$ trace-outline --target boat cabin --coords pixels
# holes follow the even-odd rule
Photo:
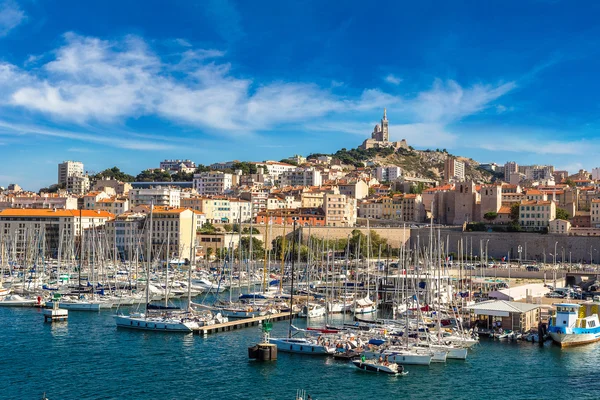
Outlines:
[[[575,327],[578,317],[578,312],[581,305],[575,304],[556,304],[556,315],[553,317],[552,326],[561,327]]]

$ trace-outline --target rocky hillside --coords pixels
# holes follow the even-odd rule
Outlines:
[[[412,148],[406,149],[400,149],[395,152],[391,148],[362,150],[357,148],[348,150],[344,148],[331,155],[331,156],[340,160],[345,164],[357,167],[370,166],[397,165],[402,169],[405,176],[425,178],[439,180],[443,179],[445,160],[451,155],[447,151],[438,149],[434,150],[417,150]],[[473,159],[457,156],[458,160],[464,162],[466,167],[466,177],[477,182],[490,182],[492,179],[492,174],[479,168],[479,163]],[[310,158],[315,157],[322,154],[314,154],[307,157]]]

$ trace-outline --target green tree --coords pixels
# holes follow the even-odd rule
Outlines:
[[[255,237],[252,237],[252,251],[253,259],[263,258],[265,254],[263,242]],[[244,257],[248,257],[248,254],[250,250],[250,236],[245,236],[241,238],[240,243],[236,249],[239,255],[240,246]]]
[[[118,167],[114,166],[114,167],[106,169],[105,170],[90,177],[92,181],[104,178],[105,179],[109,178],[124,182],[132,182],[136,179],[134,176],[127,174],[121,171]]]
[[[574,181],[571,179],[569,178],[564,181],[565,185],[566,184],[570,187],[575,187],[576,185]]]
[[[216,228],[213,224],[209,222],[205,222],[202,226],[198,231],[199,233],[206,234],[212,234],[216,233],[217,229]]]
[[[169,172],[159,169],[153,169],[149,170],[146,170],[137,175],[135,179],[138,182],[171,182],[172,180],[171,176]]]
[[[210,247],[208,248],[207,249],[206,254],[206,258],[210,260],[210,259],[214,252],[214,249]]]
[[[490,222],[496,219],[498,215],[498,213],[493,211],[489,211],[491,212],[486,212],[484,215],[484,219],[489,222]]]
[[[561,208],[557,208],[556,211],[556,219],[567,220],[571,217],[570,216],[566,210]]]
[[[513,223],[517,223],[518,224],[520,212],[520,205],[519,203],[515,203],[511,205],[510,214],[510,218]]]
[[[250,231],[249,227],[244,227],[242,231],[242,234],[249,234],[250,232]],[[254,234],[258,234],[260,233],[258,229],[254,227],[252,227],[252,233]]]
[[[231,224],[224,224],[223,227],[224,231],[227,232],[232,232],[233,230],[233,225]]]

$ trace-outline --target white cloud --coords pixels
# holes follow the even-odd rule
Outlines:
[[[375,123],[351,122],[376,109],[388,108],[388,116],[394,119],[389,129],[393,140],[405,138],[412,144],[419,146],[451,146],[458,136],[446,129],[446,125],[483,110],[516,86],[514,82],[497,85],[479,84],[464,88],[456,82],[436,80],[430,89],[412,96],[391,95],[378,89],[368,88],[356,95],[337,95],[332,87],[324,88],[312,83],[275,81],[258,84],[250,77],[235,76],[233,67],[222,59],[226,53],[216,49],[198,49],[186,47],[182,52],[162,58],[141,38],[129,35],[120,40],[105,40],[68,33],[64,37],[64,45],[53,51],[44,54],[45,63],[33,70],[27,71],[9,63],[0,64],[0,102],[44,114],[65,123],[114,125],[130,118],[152,115],[179,124],[201,129],[205,132],[234,135],[247,134],[289,125],[300,125],[300,129],[358,134],[367,137]],[[116,147],[153,149],[151,142],[133,138],[130,132],[119,134],[114,132],[107,137],[106,143],[114,138]],[[87,135],[78,137],[83,140],[97,143],[101,142]],[[341,123],[330,122],[332,117],[345,122]]]
[[[11,0],[6,0],[0,3],[0,37],[6,36],[13,29],[22,23],[26,18],[26,16],[23,10],[21,10],[17,3]]]
[[[394,85],[398,85],[404,80],[392,74],[389,74],[383,79],[387,82]]]
[[[143,150],[158,151],[178,148],[167,141],[156,137],[152,140],[142,140],[118,137],[111,137],[95,134],[77,131],[72,131],[48,128],[23,124],[17,124],[0,120],[0,135],[14,134],[21,135],[36,135],[76,140],[79,141],[104,145],[119,148],[135,150]]]
[[[463,88],[456,82],[452,80],[444,82],[437,78],[431,90],[420,93],[409,105],[409,110],[416,115],[423,121],[430,121],[448,123],[458,120],[466,116],[474,114],[489,106],[489,104],[515,88],[516,82],[510,82],[495,86],[491,85],[477,84],[467,88]]]

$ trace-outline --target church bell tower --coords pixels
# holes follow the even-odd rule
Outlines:
[[[388,122],[386,110],[386,108],[384,108],[384,110],[383,117],[381,121],[382,137],[383,141],[389,141]]]

